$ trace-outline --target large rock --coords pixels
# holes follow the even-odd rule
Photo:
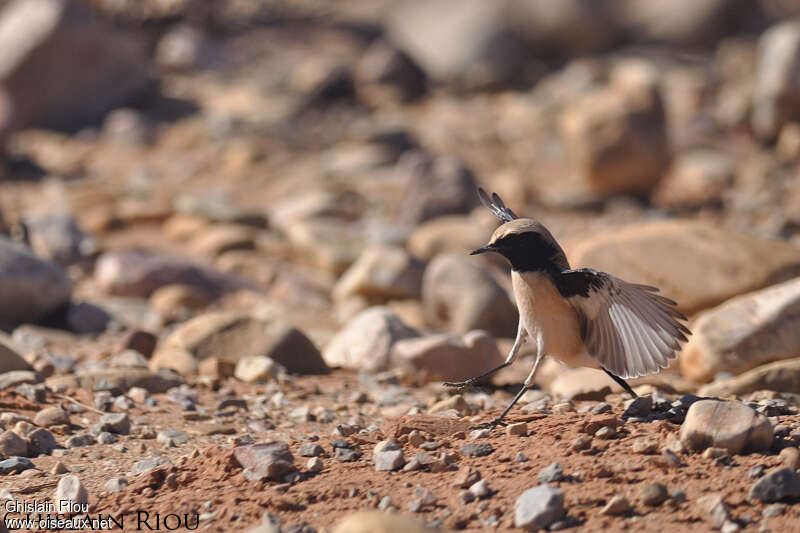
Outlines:
[[[399,340],[420,336],[418,332],[408,326],[393,312],[385,307],[372,307],[363,311],[350,320],[341,331],[336,334],[323,351],[324,360],[329,366],[351,368],[369,372],[384,370],[389,367],[391,350]]]
[[[732,299],[700,315],[693,323],[693,334],[681,353],[680,362],[682,374],[695,381],[711,381],[719,372],[727,372],[736,375],[766,363],[796,357],[800,352],[800,277],[796,279]]]
[[[368,247],[340,278],[333,290],[333,295],[336,300],[342,301],[352,296],[362,296],[371,302],[382,303],[390,299],[418,299],[421,294],[422,277],[424,270],[424,265],[409,255],[403,248],[386,246]]]
[[[707,384],[699,389],[698,394],[703,396],[718,397],[735,395],[742,396],[760,390],[795,393],[800,390],[800,358],[774,362],[760,366],[743,373],[731,379]]]
[[[194,263],[184,258],[155,251],[139,250],[119,250],[104,253],[96,263],[94,276],[99,286],[111,294],[120,296],[147,297],[159,288],[170,284],[181,284],[195,286],[211,294],[218,294],[230,289],[243,288],[248,285],[235,277],[226,275],[207,266]]]
[[[0,136],[15,130],[35,126],[75,126],[98,118],[104,113],[129,101],[140,94],[151,85],[145,41],[104,21],[79,3],[62,0],[15,0],[6,4],[0,15],[0,48],[7,51],[0,62],[0,83],[2,87],[3,117],[0,121]]]
[[[668,167],[670,159],[664,110],[655,74],[648,65],[636,62],[622,64],[615,73],[609,86],[590,91],[566,108],[560,120],[560,129],[575,170],[595,195],[608,196],[620,193],[647,193],[656,185]]]
[[[0,331],[0,374],[11,371],[20,370],[29,370],[32,368],[19,353],[20,348],[16,344],[11,337]]]
[[[680,434],[681,443],[689,450],[700,451],[710,447],[723,448],[732,454],[770,449],[773,441],[773,428],[768,419],[749,407],[739,402],[726,402],[715,400],[701,400],[692,404],[681,427]]]
[[[517,310],[506,292],[492,276],[486,268],[470,257],[454,254],[443,254],[438,256],[428,265],[423,278],[423,303],[428,323],[456,333],[464,333],[476,329],[484,330],[498,337],[513,337],[517,329]]]
[[[439,529],[428,528],[418,521],[411,517],[390,513],[375,511],[362,511],[348,515],[338,522],[334,528],[332,533],[436,533]]]
[[[684,221],[660,221],[647,224],[638,224],[621,229],[595,235],[572,248],[568,254],[574,268],[589,267],[608,272],[627,281],[657,286],[663,295],[678,302],[678,309],[685,313],[692,313],[715,305],[734,296],[790,279],[800,273],[800,249],[783,242],[730,232],[702,224]]]
[[[401,340],[395,343],[391,353],[391,363],[393,367],[405,368],[413,371],[415,375],[426,374],[428,378],[450,381],[461,381],[474,377],[500,365],[504,359],[501,355],[494,340],[483,331],[472,331],[460,337],[448,334],[437,334]]]
[[[515,503],[514,526],[530,531],[545,529],[564,515],[564,495],[563,490],[544,484],[527,490],[520,495]]]
[[[782,22],[771,28],[762,35],[759,42],[759,56],[757,70],[755,77],[756,83],[753,99],[752,128],[762,140],[773,141],[784,124],[800,119],[800,80],[797,75],[800,65],[800,21],[793,20]]]
[[[26,322],[35,322],[68,302],[72,292],[72,283],[62,268],[54,262],[45,261],[32,254],[31,249],[0,236],[0,302],[4,302],[0,309],[0,325],[11,326]]]
[[[182,324],[171,333],[157,350],[151,360],[151,368],[167,367],[172,369],[171,359],[180,353],[189,354],[197,361],[211,357],[215,357],[222,361],[237,362],[241,357],[256,356],[266,356],[281,364],[290,372],[301,374],[317,374],[326,373],[328,369],[318,350],[308,338],[299,330],[286,322],[262,320],[241,314],[224,312],[214,312],[198,316]]]

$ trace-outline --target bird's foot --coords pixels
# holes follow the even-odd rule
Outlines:
[[[493,429],[498,426],[506,426],[507,424],[501,420],[503,418],[498,418],[489,422],[482,423],[472,427],[469,429],[478,429],[476,430],[485,429]]]
[[[444,382],[443,385],[449,388],[453,388],[460,392],[474,385],[477,380],[470,379],[460,382]]]

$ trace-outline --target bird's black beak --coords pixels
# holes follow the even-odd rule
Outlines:
[[[470,252],[470,255],[474,255],[495,251],[495,247],[490,244],[476,249]]]

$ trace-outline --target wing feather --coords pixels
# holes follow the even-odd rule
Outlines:
[[[584,343],[590,355],[609,371],[622,378],[637,377],[656,372],[668,366],[671,360],[675,359],[681,344],[691,333],[684,323],[685,317],[675,309],[675,302],[658,294],[658,289],[650,286],[628,283],[609,274],[588,269],[566,270],[560,274],[562,293],[579,313],[586,325],[583,329]]]
[[[488,209],[499,219],[503,222],[509,222],[518,218],[514,212],[506,206],[500,197],[496,193],[492,193],[491,200],[483,188],[478,188],[478,195],[481,202]]]

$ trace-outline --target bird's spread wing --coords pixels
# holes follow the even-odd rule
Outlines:
[[[501,199],[496,193],[492,193],[491,200],[483,188],[478,188],[478,195],[482,204],[486,207],[499,219],[505,223],[518,218],[516,214],[504,205],[503,201]]]
[[[629,283],[608,274],[590,269],[568,270],[556,275],[556,284],[560,292],[575,308],[581,317],[584,341],[587,351],[607,370],[622,378],[633,378],[656,372],[668,366],[691,331],[681,322],[687,319],[675,309],[675,302],[656,294],[658,288]]]

